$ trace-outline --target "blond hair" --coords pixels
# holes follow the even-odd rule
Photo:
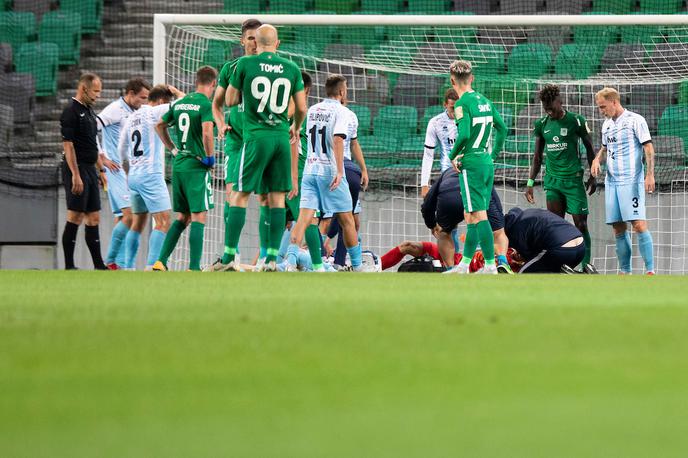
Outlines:
[[[457,82],[464,83],[468,82],[469,77],[472,73],[472,67],[471,63],[465,60],[455,60],[450,67],[450,72],[452,76],[454,76]]]
[[[600,98],[609,101],[620,101],[620,96],[619,92],[615,89],[610,87],[605,87],[596,93],[596,98]]]

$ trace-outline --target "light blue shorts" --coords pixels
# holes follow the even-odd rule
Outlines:
[[[645,194],[644,185],[644,181],[628,184],[605,184],[606,224],[612,224],[618,222],[625,222],[637,220],[646,220]]]
[[[125,172],[122,168],[117,172],[112,172],[108,169],[106,169],[107,184],[108,196],[112,212],[116,216],[122,216],[122,209],[131,207],[130,196],[130,191],[127,182],[127,177]]]
[[[337,188],[333,191],[329,189],[332,181],[331,177],[326,176],[304,175],[301,184],[301,193],[300,208],[319,210],[324,215],[348,212],[352,212],[353,206],[348,184],[344,176],[341,182]]]
[[[131,193],[132,211],[137,214],[142,213],[156,213],[171,210],[171,201],[166,183],[162,174],[152,174],[144,177],[131,177],[129,183]]]

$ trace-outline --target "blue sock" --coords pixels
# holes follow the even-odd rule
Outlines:
[[[120,251],[125,251],[125,261],[123,265],[125,268],[130,269],[134,268],[140,241],[140,233],[129,229],[125,238],[125,249]]]
[[[497,264],[500,265],[508,265],[508,261],[505,255],[497,255]]]
[[[109,248],[105,263],[107,264],[116,263],[119,265],[124,265],[124,250],[122,250],[122,245],[129,229],[122,221],[119,221],[113,230]],[[120,260],[122,264],[119,264]]]
[[[621,272],[626,273],[631,273],[631,254],[632,252],[630,236],[627,231],[622,234],[616,235],[616,251],[619,262],[619,267]]]
[[[157,230],[153,230],[150,235],[149,242],[148,253],[148,257],[146,262],[146,266],[152,267],[158,259],[166,234],[164,232]]]
[[[356,268],[361,266],[362,253],[360,244],[356,244],[358,245],[346,249],[350,257],[352,267]]]
[[[454,245],[455,253],[461,253],[460,246],[459,237],[459,233],[458,228],[454,228],[456,229],[452,230],[451,235]]]
[[[291,265],[296,266],[298,261],[299,247],[295,244],[290,244],[287,251],[286,261]]]
[[[654,272],[653,245],[653,239],[650,232],[647,231],[638,233],[638,240],[639,250],[645,264],[647,272]]]

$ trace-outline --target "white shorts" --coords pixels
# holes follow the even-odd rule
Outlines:
[[[311,175],[304,175],[301,184],[301,193],[300,208],[319,210],[324,215],[340,213],[351,212],[353,208],[352,200],[349,190],[348,183],[344,176],[338,187],[333,192],[329,189],[332,181],[332,177]]]
[[[166,183],[162,174],[152,174],[141,177],[130,177],[129,185],[131,190],[131,200],[133,213],[156,213],[171,210],[171,201]]]
[[[645,194],[644,185],[644,181],[628,184],[605,184],[605,191],[606,223],[611,224],[618,222],[625,222],[637,220],[646,220]]]
[[[122,209],[131,207],[130,196],[130,191],[127,182],[127,177],[125,171],[121,168],[116,172],[112,172],[106,167],[107,187],[108,196],[113,215],[120,216],[122,215]]]

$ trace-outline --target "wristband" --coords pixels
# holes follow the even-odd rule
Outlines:
[[[205,165],[206,167],[211,168],[215,165],[215,157],[213,156],[205,156],[202,160],[201,158],[201,163]]]
[[[176,147],[171,150],[170,151],[173,156],[176,156],[178,154],[178,150]]]
[[[534,180],[532,179],[528,179],[527,183],[527,187],[533,187],[534,183]]]

